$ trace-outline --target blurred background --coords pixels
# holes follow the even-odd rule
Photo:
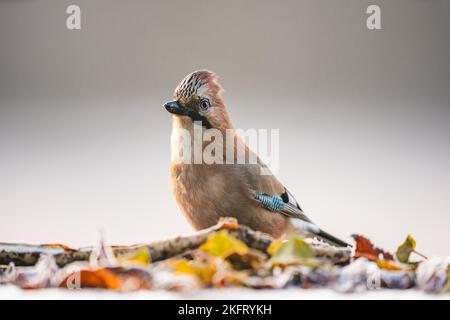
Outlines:
[[[101,229],[110,243],[123,244],[152,241],[192,231],[172,199],[169,184],[169,147],[171,119],[161,105],[170,98],[176,84],[188,73],[199,68],[209,68],[219,74],[226,91],[224,96],[236,128],[280,128],[280,167],[278,176],[296,197],[307,214],[326,230],[348,240],[351,233],[362,233],[381,246],[394,251],[410,232],[418,241],[418,250],[428,255],[450,254],[450,231],[450,18],[450,2],[446,0],[347,1],[299,0],[270,1],[254,0],[124,1],[0,0],[0,242],[63,243],[72,246],[91,245],[97,241]],[[369,4],[380,5],[382,30],[369,31],[366,27],[366,9]],[[81,30],[68,30],[66,9],[71,3],[81,6]]]

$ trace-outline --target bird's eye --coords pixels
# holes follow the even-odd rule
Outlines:
[[[205,98],[202,98],[200,102],[200,106],[201,110],[206,111],[210,107],[210,103],[209,99]]]

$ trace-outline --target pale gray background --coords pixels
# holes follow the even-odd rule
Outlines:
[[[280,128],[281,146],[279,177],[297,197],[308,214],[328,231],[344,237],[356,232],[365,234],[380,245],[393,250],[409,232],[417,238],[420,250],[429,255],[450,253],[450,62],[450,4],[449,0],[343,1],[263,1],[259,0],[207,1],[64,1],[0,0],[0,241],[23,241],[37,243],[60,242],[75,246],[93,244],[98,238],[98,230],[103,230],[111,243],[130,243],[154,240],[191,231],[171,197],[168,175],[170,118],[162,106],[184,75],[198,68],[210,68],[218,73],[226,90],[225,99],[237,128]],[[65,10],[68,4],[79,4],[82,9],[82,31],[68,31],[65,27]],[[382,31],[368,31],[365,26],[367,4],[380,4],[382,11]]]

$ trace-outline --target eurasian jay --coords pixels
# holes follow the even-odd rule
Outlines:
[[[171,147],[172,158],[170,167],[172,191],[181,210],[191,225],[197,230],[207,228],[217,223],[221,217],[235,217],[240,223],[278,238],[284,235],[295,233],[310,236],[315,236],[337,246],[349,246],[347,243],[325,232],[315,225],[305,214],[291,193],[271,174],[267,174],[268,168],[253,152],[237,134],[231,122],[221,95],[222,89],[214,73],[207,70],[200,70],[187,75],[176,88],[173,95],[173,101],[167,102],[164,106],[173,116]],[[222,160],[215,163],[206,162],[202,159],[195,161],[193,152],[199,145],[202,153],[209,144],[203,137],[201,141],[194,141],[209,129],[222,134],[223,139],[215,139],[214,158]],[[191,141],[186,141],[186,132],[190,134]],[[182,152],[184,161],[180,161],[180,152]],[[245,163],[239,160],[245,157]],[[217,148],[218,142],[222,148]],[[254,162],[247,161],[255,158]],[[196,134],[200,130],[200,135]],[[231,152],[227,148],[231,148]]]

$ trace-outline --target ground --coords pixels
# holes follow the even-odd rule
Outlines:
[[[4,286],[0,288],[0,299],[51,299],[145,299],[153,300],[164,299],[179,299],[196,300],[211,299],[264,300],[299,300],[342,299],[348,300],[359,299],[404,300],[414,299],[427,300],[431,299],[450,300],[450,294],[440,295],[427,294],[413,289],[409,290],[377,290],[360,293],[354,293],[350,294],[340,293],[327,289],[310,289],[306,290],[300,289],[274,290],[232,289],[217,289],[182,292],[152,291],[140,291],[136,292],[120,293],[108,291],[90,290],[85,289],[81,290],[73,291],[57,289],[33,290],[22,290],[13,286]]]

